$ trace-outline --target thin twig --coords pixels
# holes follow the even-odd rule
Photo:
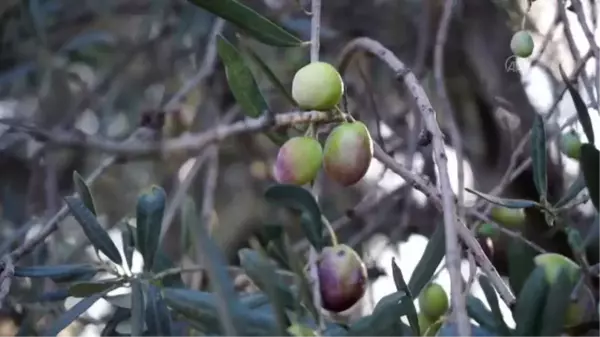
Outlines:
[[[446,258],[451,281],[451,295],[453,308],[458,325],[458,333],[464,336],[470,335],[470,327],[466,310],[465,300],[462,296],[462,277],[460,271],[460,250],[456,228],[456,213],[454,195],[452,191],[447,165],[448,160],[444,147],[443,136],[436,119],[435,112],[425,92],[412,72],[390,51],[378,42],[368,38],[357,38],[346,45],[342,53],[342,65],[349,60],[349,56],[358,50],[364,50],[376,56],[394,71],[398,79],[402,80],[414,99],[422,115],[427,129],[432,135],[432,139],[434,158],[438,168],[441,193],[446,243]],[[467,233],[462,234],[469,236],[474,240],[467,228]],[[345,68],[340,65],[340,69]]]
[[[320,42],[321,9],[321,0],[311,0],[311,36],[310,59],[311,62],[319,62]],[[312,285],[312,295],[314,304],[316,308],[321,308],[320,280],[319,279],[317,266],[318,262],[318,256],[315,247],[310,247],[309,256],[309,271],[310,281]],[[325,323],[323,320],[321,314],[316,317],[317,321],[317,334],[320,335],[325,328]],[[313,193],[317,199],[318,198],[319,184],[318,180],[313,186]]]

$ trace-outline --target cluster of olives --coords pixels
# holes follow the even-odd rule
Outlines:
[[[359,121],[351,121],[342,123],[334,128],[327,138],[323,148],[316,138],[305,136],[299,136],[291,138],[281,146],[273,170],[275,180],[280,183],[303,185],[315,179],[321,167],[329,178],[344,186],[349,186],[355,184],[363,178],[369,168],[373,155],[373,145],[371,136],[365,124]],[[295,74],[292,85],[292,96],[301,109],[308,110],[328,111],[334,109],[343,96],[344,88],[342,78],[335,68],[328,63],[320,62],[313,62],[303,67]]]
[[[531,35],[528,31],[522,30],[515,33],[512,38],[510,43],[510,47],[514,55],[525,58],[530,56],[532,54],[534,47],[534,43]]]
[[[431,283],[425,287],[419,296],[418,301],[420,309],[418,316],[419,327],[422,335],[425,335],[425,331],[429,335],[436,332],[435,330],[439,329],[439,325],[433,324],[436,322],[446,313],[449,307],[449,300],[448,296],[442,287],[436,283]]]

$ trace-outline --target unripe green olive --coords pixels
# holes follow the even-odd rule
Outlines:
[[[508,208],[500,206],[494,206],[490,212],[490,216],[493,220],[506,227],[510,229],[518,229],[522,228],[526,221],[526,217],[524,209],[516,209]]]
[[[320,290],[322,301],[322,307],[329,311],[337,313],[344,311],[350,308],[360,300],[366,292],[367,274],[366,266],[358,254],[350,247],[343,244],[324,248],[319,255],[317,265]]]
[[[440,285],[435,283],[431,283],[425,288],[419,296],[418,300],[421,311],[423,313],[432,319],[436,319],[446,313],[449,307],[449,300],[447,295],[444,289]]]
[[[580,157],[580,152],[582,144],[578,136],[575,132],[569,132],[562,135],[560,139],[560,144],[559,146],[562,152],[570,158],[578,160]]]
[[[334,128],[326,140],[324,148],[324,156],[323,165],[325,173],[333,180],[344,186],[349,186],[355,184],[363,178],[369,168],[373,155],[373,142],[369,132],[365,124],[359,121],[343,123]]]
[[[308,137],[292,137],[281,146],[275,163],[273,172],[275,180],[280,183],[285,183],[289,184],[302,185],[314,180],[322,164],[323,152],[321,145],[316,139]]]
[[[293,78],[292,87],[292,96],[301,109],[310,110],[332,110],[340,101],[344,92],[344,86],[342,78],[338,71],[330,64],[323,62],[313,62],[299,69]]]
[[[549,284],[553,284],[556,280],[559,274],[560,270],[564,268],[570,278],[573,282],[577,281],[578,275],[579,277],[580,266],[573,261],[566,257],[560,254],[554,253],[544,253],[538,255],[534,258],[534,262],[537,266],[541,266],[544,268],[546,279]]]
[[[524,30],[522,30],[515,33],[512,38],[510,44],[511,49],[514,55],[525,58],[530,56],[532,54],[534,47],[534,43],[531,34]]]
[[[425,336],[426,333],[429,328],[429,327],[435,322],[422,312],[421,312],[419,313],[418,314],[418,322],[421,335],[421,336]]]

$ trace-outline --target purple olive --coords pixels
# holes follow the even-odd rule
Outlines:
[[[308,137],[293,137],[281,146],[274,167],[274,177],[277,182],[298,185],[303,185],[314,180],[322,164],[322,148],[320,144],[316,139]]]
[[[325,142],[323,163],[326,174],[333,180],[344,186],[349,186],[355,184],[363,178],[369,168],[373,155],[373,143],[369,132],[365,124],[356,120],[355,122],[344,123],[336,127],[330,134]]]
[[[329,311],[337,313],[344,311],[350,308],[360,300],[364,295],[366,291],[367,273],[366,267],[359,255],[350,247],[342,244],[341,244],[331,247],[326,247],[320,252],[318,263],[318,271],[320,290],[322,301],[322,307]]]

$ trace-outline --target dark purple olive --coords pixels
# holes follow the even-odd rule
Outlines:
[[[360,300],[364,295],[366,291],[367,275],[367,270],[365,265],[358,254],[351,247],[341,244],[331,247],[325,247],[319,255],[318,268],[319,282],[323,308],[329,311],[337,313],[344,311],[350,308]]]

